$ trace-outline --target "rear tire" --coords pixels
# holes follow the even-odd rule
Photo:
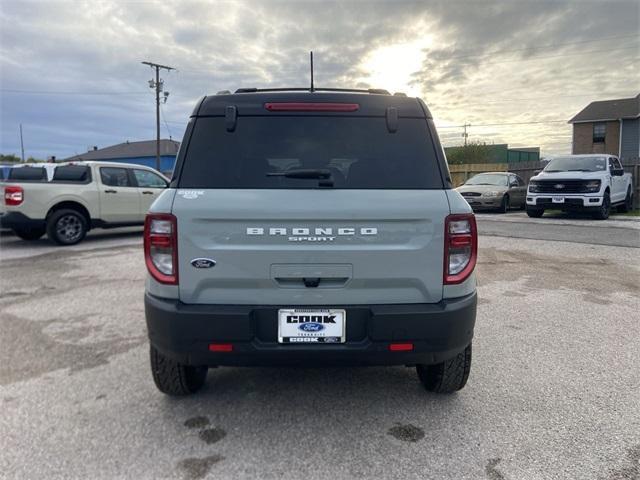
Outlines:
[[[83,240],[87,232],[87,221],[84,216],[76,210],[70,209],[60,209],[52,213],[47,220],[47,225],[46,229],[49,239],[59,245],[63,245],[67,246],[76,244]]]
[[[43,236],[46,232],[46,227],[32,227],[30,228],[17,228],[13,230],[16,236],[24,240],[31,241],[37,240]]]
[[[470,344],[460,353],[453,358],[444,362],[433,365],[417,365],[416,370],[420,381],[424,388],[428,391],[436,393],[452,393],[461,389],[466,385],[470,372],[472,356],[472,345]]]
[[[605,220],[609,217],[611,208],[610,196],[609,192],[605,192],[603,198],[602,205],[598,208],[594,214],[594,218],[598,220]]]
[[[544,213],[544,209],[538,208],[534,208],[527,206],[526,208],[526,212],[529,217],[534,218],[538,218],[542,217]]]
[[[151,345],[150,352],[150,361],[152,374],[154,382],[158,389],[163,393],[172,396],[183,396],[192,394],[199,390],[205,384],[208,369],[206,366],[200,367],[189,366],[180,363],[162,354],[155,348]]]
[[[631,190],[631,187],[629,187],[623,204],[617,207],[617,211],[621,213],[626,213],[632,210],[633,208],[633,198]]]

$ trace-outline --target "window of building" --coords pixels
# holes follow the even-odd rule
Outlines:
[[[593,143],[601,143],[605,142],[606,124],[604,123],[594,123],[593,126]]]

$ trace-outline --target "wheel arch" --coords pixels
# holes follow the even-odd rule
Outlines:
[[[87,231],[91,228],[91,217],[89,212],[87,208],[79,202],[71,200],[66,200],[57,203],[50,208],[47,213],[46,218],[47,219],[55,212],[62,209],[68,209],[75,210],[82,214],[86,221]]]

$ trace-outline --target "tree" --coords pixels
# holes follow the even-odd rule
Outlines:
[[[464,146],[450,147],[445,149],[447,158],[449,164],[460,164],[483,163],[488,163],[490,160],[490,147],[483,143],[476,141],[472,141]]]
[[[0,154],[0,162],[1,164],[12,163],[19,163],[21,162],[21,158],[13,154]],[[26,163],[39,163],[44,161],[33,157],[28,157],[25,162]]]
[[[0,163],[17,163],[21,161],[20,157],[15,156],[17,155],[11,154],[6,155],[4,154],[0,154]]]

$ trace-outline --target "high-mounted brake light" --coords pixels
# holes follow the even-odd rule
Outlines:
[[[144,231],[144,244],[145,262],[148,270],[152,277],[160,283],[174,285],[178,285],[178,263],[177,240],[177,224],[176,217],[171,214],[159,214],[151,213],[146,216]]]
[[[24,198],[24,192],[22,187],[18,186],[7,186],[4,190],[4,195],[5,205],[10,206],[15,206],[19,205],[23,202]]]
[[[233,344],[227,343],[211,343],[213,344],[209,344],[209,350],[213,352],[232,352],[233,350]]]
[[[272,102],[264,104],[265,109],[269,111],[308,111],[331,112],[353,112],[359,110],[359,104],[351,103],[326,103],[304,102]]]
[[[475,267],[477,259],[477,228],[474,214],[457,214],[449,215],[445,220],[445,224],[444,267],[444,284],[459,284],[466,280],[471,274]]]

